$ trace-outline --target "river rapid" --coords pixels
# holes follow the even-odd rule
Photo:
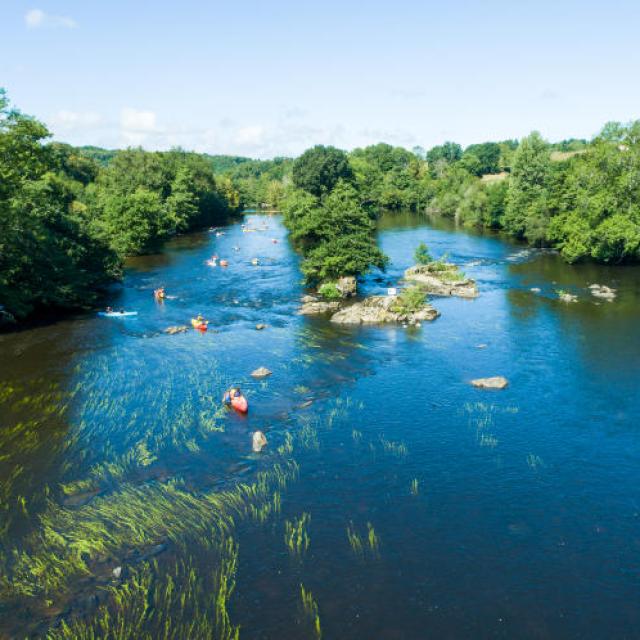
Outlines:
[[[387,215],[380,221],[379,243],[391,260],[387,273],[367,276],[361,292],[378,293],[397,283],[421,240],[436,257],[445,253],[478,283],[480,295],[476,300],[433,298],[441,317],[420,327],[346,327],[295,315],[304,292],[299,266],[278,216],[247,213],[242,221],[253,231],[244,233],[239,221],[221,230],[175,238],[161,254],[130,260],[123,285],[113,290],[110,305],[139,312],[137,316],[115,319],[84,313],[49,325],[0,336],[0,637],[79,637],[92,627],[100,638],[115,628],[119,601],[124,624],[136,629],[129,637],[157,637],[158,625],[175,625],[176,637],[233,637],[238,625],[240,638],[347,638],[354,639],[638,637],[640,618],[640,275],[639,267],[568,266],[554,253],[523,248],[492,235],[476,235],[407,215]],[[219,399],[230,385],[241,385],[251,407],[246,417],[223,410]],[[210,320],[209,331],[166,334],[167,326],[187,325],[198,312]],[[473,388],[471,378],[506,375],[510,385],[500,392]],[[587,286],[594,283],[615,287],[618,296],[611,303],[592,296]],[[260,455],[251,452],[251,433],[263,430],[269,443]],[[230,261],[227,268],[205,265],[212,253]],[[156,303],[152,290],[164,285],[170,298]],[[249,373],[262,365],[273,373],[257,381]],[[575,304],[559,300],[559,290],[577,294]]]

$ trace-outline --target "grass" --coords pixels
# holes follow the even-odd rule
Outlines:
[[[299,518],[291,521],[285,520],[285,533],[284,537],[286,546],[291,554],[297,557],[301,557],[305,554],[309,547],[310,539],[307,531],[307,527],[310,521],[310,514],[304,512]]]
[[[414,478],[411,483],[410,488],[411,495],[416,496],[419,494],[419,482],[417,478]]]
[[[392,312],[403,314],[411,313],[419,311],[425,307],[426,295],[419,287],[412,286],[402,290],[391,308]]]
[[[346,530],[348,542],[353,553],[360,559],[364,559],[367,553],[375,558],[379,558],[379,552],[380,540],[372,524],[367,521],[367,533],[363,535],[358,532],[353,522],[350,522]]]

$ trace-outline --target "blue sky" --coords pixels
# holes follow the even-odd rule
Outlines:
[[[71,143],[118,147],[138,144],[153,150],[179,145],[200,151],[267,157],[297,154],[317,142],[347,148],[380,142],[428,148],[449,139],[465,144],[527,135],[534,128],[552,140],[568,137],[591,137],[608,120],[626,121],[640,117],[640,2],[613,0],[609,2],[549,0],[535,2],[395,0],[305,2],[301,0],[172,1],[116,0],[0,0],[0,81],[16,106],[46,122],[58,138]]]

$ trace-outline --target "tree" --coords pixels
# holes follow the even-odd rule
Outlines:
[[[451,164],[459,160],[462,156],[462,148],[459,144],[448,141],[444,143],[444,144],[432,147],[426,154],[426,158],[429,164],[435,164],[439,161],[442,160],[448,164]]]
[[[501,149],[499,144],[492,142],[471,145],[466,148],[462,157],[462,162],[465,163],[469,171],[475,175],[480,176],[486,174],[497,173],[500,169],[500,165]]]
[[[353,174],[346,153],[332,146],[317,145],[303,153],[293,164],[293,182],[296,187],[304,190],[317,197],[322,197],[329,193],[340,179],[348,181],[352,180]]]
[[[170,233],[174,231],[183,231],[188,229],[198,214],[198,209],[199,201],[193,187],[193,175],[187,167],[180,167],[177,172],[171,187],[171,193],[166,201],[166,209],[170,218],[167,222],[164,229],[164,233]]]
[[[507,196],[505,213],[503,221],[504,228],[509,232],[521,238],[525,238],[532,242],[541,242],[545,236],[545,229],[550,217],[550,205],[549,192],[551,172],[551,165],[549,145],[536,131],[522,140],[515,155]]]

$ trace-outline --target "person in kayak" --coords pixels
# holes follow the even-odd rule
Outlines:
[[[248,409],[248,403],[240,388],[235,387],[228,390],[223,397],[223,402],[227,405],[242,413],[246,413]]]

